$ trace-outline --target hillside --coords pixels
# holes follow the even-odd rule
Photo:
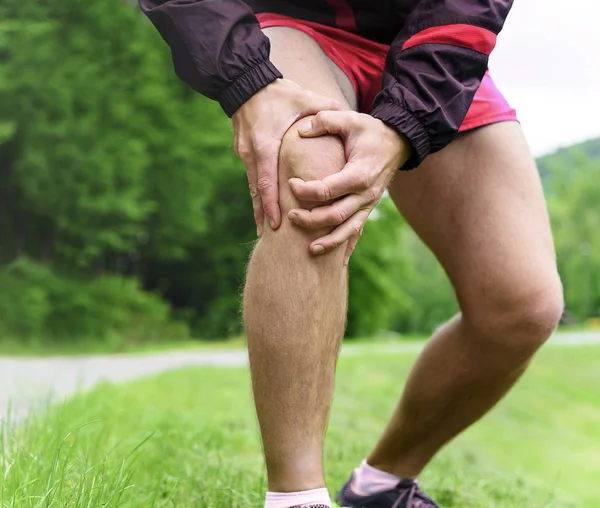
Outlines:
[[[550,154],[541,157],[536,160],[546,190],[551,190],[550,174],[553,167],[569,167],[576,171],[576,168],[582,166],[582,161],[592,161],[600,159],[600,138],[594,138],[581,143],[561,148]]]

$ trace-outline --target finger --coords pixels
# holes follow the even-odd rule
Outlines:
[[[355,194],[351,194],[340,200],[335,202],[331,205],[317,207],[311,210],[301,209],[294,209],[289,212],[288,217],[294,224],[307,229],[317,229],[330,226],[336,226],[341,224],[354,215],[364,204],[364,199],[359,195]]]
[[[348,106],[332,98],[326,97],[306,89],[302,102],[301,109],[299,112],[299,117],[301,117],[316,114],[322,111],[340,111],[347,110]]]
[[[252,198],[253,211],[254,217],[257,227],[257,237],[260,238],[262,237],[264,221],[263,205],[257,190],[255,190],[255,197]],[[251,194],[252,196],[252,189]]]
[[[351,218],[336,228],[329,234],[314,241],[310,246],[310,252],[314,255],[324,254],[330,252],[346,242],[352,237],[360,234],[368,217],[370,210],[360,210]]]
[[[349,135],[350,131],[358,127],[357,117],[358,113],[351,111],[321,111],[312,118],[300,123],[298,130],[299,134],[303,137],[314,137],[321,136],[325,134],[334,134],[339,135],[345,138]]]
[[[257,180],[257,187],[262,204],[263,211],[269,222],[270,227],[274,230],[280,226],[281,220],[278,198],[278,163],[280,142],[269,143],[262,145],[255,145]]]
[[[288,182],[295,197],[301,201],[320,202],[324,202],[344,196],[351,193],[358,193],[363,191],[371,186],[371,175],[365,170],[358,169],[354,163],[349,162],[342,170],[321,180],[304,181],[298,178],[291,178]]]
[[[252,199],[253,213],[257,228],[257,235],[260,239],[262,232],[264,221],[264,215],[262,202],[258,191],[256,169],[256,165],[253,159],[247,158],[245,162],[248,181],[251,198]]]
[[[352,237],[350,239],[348,242],[346,250],[344,262],[344,266],[348,266],[349,260],[362,233],[362,229],[359,234]]]

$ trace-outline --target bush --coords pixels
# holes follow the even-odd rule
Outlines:
[[[22,258],[0,270],[0,331],[3,336],[14,336],[30,338],[46,338],[55,342],[93,339],[111,342],[113,346],[187,337],[189,333],[186,326],[180,323],[170,323],[170,307],[156,295],[142,291],[136,280],[112,275],[91,279],[80,279],[59,277],[48,267]]]
[[[3,268],[0,272],[0,332],[2,336],[33,337],[40,335],[51,313],[51,301],[46,287],[53,282],[53,275],[47,268],[22,260]],[[45,281],[38,285],[39,281]]]

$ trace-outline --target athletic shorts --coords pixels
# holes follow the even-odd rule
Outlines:
[[[303,32],[312,38],[328,56],[345,74],[353,85],[357,97],[359,112],[370,113],[374,99],[382,87],[382,76],[389,45],[372,41],[341,29],[273,13],[258,13],[257,17],[262,28],[273,27],[289,27]],[[516,111],[511,107],[497,88],[487,71],[459,130],[462,132],[498,122],[517,119]]]

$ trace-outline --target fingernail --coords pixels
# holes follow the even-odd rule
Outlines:
[[[322,245],[315,245],[312,250],[314,254],[319,254],[323,253],[325,249],[324,248]]]
[[[290,212],[288,215],[289,220],[293,222],[297,222],[299,218],[297,214],[297,213]]]
[[[268,219],[271,229],[275,229],[275,222],[273,218],[272,217],[268,217]]]
[[[349,261],[349,257],[346,257],[344,260],[344,266],[348,266]]]
[[[309,134],[312,130],[312,121],[309,120],[304,122],[299,126],[299,129],[298,129],[301,134]]]

